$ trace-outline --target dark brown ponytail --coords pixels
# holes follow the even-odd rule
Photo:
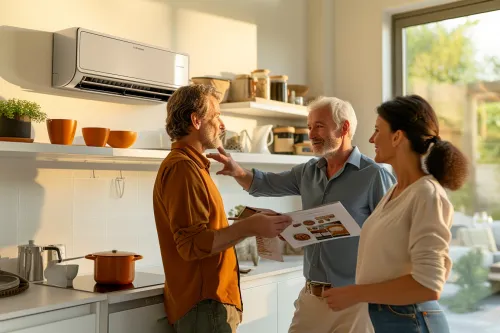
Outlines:
[[[429,173],[433,175],[438,180],[442,186],[451,190],[457,190],[465,183],[468,173],[468,162],[465,156],[459,149],[449,142],[440,140],[431,147],[430,152],[425,161],[425,165]]]
[[[451,190],[457,190],[465,183],[468,173],[468,163],[467,159],[459,149],[449,142],[441,140],[439,136],[439,129],[438,120],[434,110],[426,100],[417,95],[409,95],[411,96],[397,97],[393,100],[384,103],[377,108],[377,112],[382,118],[388,122],[393,132],[400,130],[404,132],[411,144],[412,150],[421,155],[429,154],[424,162],[428,172],[438,180],[442,186]]]

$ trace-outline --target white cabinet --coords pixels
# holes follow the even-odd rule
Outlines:
[[[305,277],[299,277],[297,278],[290,279],[278,283],[278,306],[279,310],[278,315],[278,333],[287,333],[292,320],[293,316],[295,310],[294,303],[303,287],[305,286]]]
[[[272,333],[277,333],[278,311],[278,289],[276,283],[272,283],[242,290],[243,312],[243,320],[238,329],[238,333],[255,333],[259,332]]]
[[[37,326],[14,331],[10,331],[9,333],[69,333],[67,332],[76,333],[96,333],[96,314],[89,314],[89,315],[60,321]]]
[[[169,324],[165,316],[164,307],[163,303],[156,304],[132,309],[109,314],[109,333],[133,333],[137,332],[146,333],[174,333],[173,329]]]

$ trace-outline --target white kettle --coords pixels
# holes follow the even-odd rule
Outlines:
[[[254,129],[252,138],[251,142],[251,146],[250,153],[271,154],[268,148],[274,141],[274,137],[272,131],[273,125],[266,125],[262,126],[258,126]]]

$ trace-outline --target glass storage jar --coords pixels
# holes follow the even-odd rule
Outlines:
[[[270,80],[269,75],[270,71],[266,69],[257,69],[252,72],[252,78],[253,76],[256,80],[256,97],[267,99],[270,99],[271,88],[270,85]]]
[[[288,97],[288,93],[287,84],[288,77],[284,75],[279,75],[281,76],[272,76],[270,77],[271,87],[271,100],[279,101],[282,102],[287,102]]]

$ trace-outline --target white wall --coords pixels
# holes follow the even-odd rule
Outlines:
[[[306,83],[306,0],[240,1],[201,1],[193,2],[146,0],[123,1],[115,0],[52,0],[48,1],[24,0],[1,0],[0,5],[0,26],[5,26],[0,31],[0,96],[37,101],[50,118],[69,118],[78,120],[79,129],[86,126],[105,126],[115,129],[128,129],[138,131],[161,131],[164,125],[165,106],[62,91],[51,88],[51,32],[69,27],[78,26],[191,54],[191,76],[247,73],[256,68],[269,68],[275,74],[288,74],[291,82]],[[139,252],[145,258],[137,265],[161,265],[151,203],[152,187],[156,173],[154,167],[136,167],[123,172],[126,182],[125,195],[121,199],[116,197],[113,186],[114,180],[119,174],[117,170],[102,170],[102,166],[58,164],[25,160],[0,160],[0,256],[0,269],[13,268],[14,261],[7,259],[17,256],[17,246],[33,238],[37,244],[62,243],[67,246],[67,256],[79,256],[95,251],[108,250],[115,247],[122,250]],[[230,179],[213,175],[222,193],[227,211],[236,204],[247,203],[285,211],[297,208],[298,199],[252,199]],[[238,130],[258,123],[254,120],[232,117],[225,117],[227,128]],[[34,126],[36,142],[49,142],[45,124],[38,124]],[[91,272],[90,262],[82,261],[81,272]],[[92,178],[92,168],[96,169],[96,178]]]
[[[333,53],[331,70],[329,74],[333,81],[332,86],[325,89],[324,93],[348,100],[352,103],[358,117],[358,128],[355,136],[354,143],[359,146],[362,152],[370,156],[374,156],[374,148],[368,141],[372,133],[376,116],[375,109],[382,101],[391,97],[391,75],[390,40],[391,14],[445,3],[453,0],[356,0],[336,0],[331,17],[333,28],[327,32],[326,40],[333,39]]]

